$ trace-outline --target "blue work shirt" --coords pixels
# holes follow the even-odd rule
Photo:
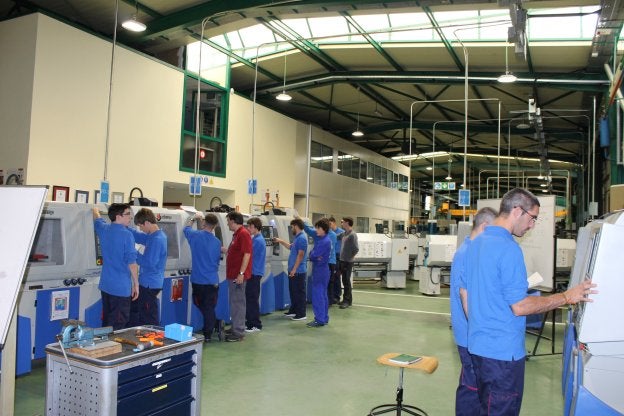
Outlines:
[[[466,237],[463,243],[457,250],[452,260],[450,279],[450,301],[451,323],[455,342],[458,346],[467,347],[468,343],[467,339],[468,335],[468,323],[462,306],[460,294],[460,287],[462,283],[465,288],[465,258],[470,242],[470,237]]]
[[[335,250],[336,256],[338,259],[340,254],[341,248],[342,239],[338,238],[341,234],[345,232],[345,230],[340,227],[338,227],[334,230],[333,230],[337,238],[337,241],[335,245]]]
[[[296,261],[297,255],[299,251],[303,251],[303,256],[302,260],[295,273],[299,274],[302,273],[307,273],[307,264],[306,257],[308,242],[305,233],[301,232],[294,237],[294,238],[290,248],[290,252],[288,260],[288,273],[292,270]]]
[[[468,294],[468,348],[470,353],[487,358],[509,361],[522,359],[526,356],[525,337],[526,317],[514,315],[511,306],[526,297],[528,287],[527,274],[522,251],[510,232],[503,227],[490,225],[469,244],[466,257],[466,287]]]
[[[130,228],[136,242],[144,246],[143,254],[137,252],[137,262],[140,267],[139,272],[139,284],[144,287],[155,289],[162,289],[167,258],[167,236],[161,229],[149,234],[144,233],[132,228]]]
[[[190,279],[192,283],[208,285],[215,285],[219,283],[218,269],[221,257],[221,242],[212,232],[193,230],[190,226],[186,226],[183,230],[184,234],[188,241],[191,249],[192,259],[192,269]]]
[[[132,284],[132,278],[129,265],[136,264],[137,254],[135,247],[135,241],[133,235],[124,225],[113,223],[109,224],[102,218],[94,219],[94,228],[100,242],[100,246],[103,259],[103,266],[98,288],[102,291],[108,294],[121,297],[127,297],[131,296]]]
[[[252,275],[257,276],[263,276],[265,272],[266,246],[266,242],[264,238],[261,233],[259,233],[252,237]]]
[[[331,243],[330,252],[329,264],[336,264],[336,258],[335,247],[337,243],[337,238],[336,234],[333,230],[329,229],[326,235],[329,239]],[[308,235],[312,237],[315,245],[316,245],[318,241],[325,237],[319,237],[316,233],[316,229],[310,225],[304,223],[304,230]]]

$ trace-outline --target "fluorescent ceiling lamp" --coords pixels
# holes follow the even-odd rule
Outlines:
[[[141,32],[146,30],[146,25],[136,20],[136,16],[134,15],[131,19],[127,20],[122,23],[122,27],[127,30],[134,32]]]
[[[285,92],[286,78],[287,63],[286,59],[286,55],[284,55],[284,60],[283,87],[283,91],[279,94],[276,97],[277,100],[285,102],[289,101],[293,98],[290,95]]]
[[[426,170],[431,171],[433,168],[431,166],[427,166],[426,169]]]
[[[444,179],[448,181],[452,180],[452,176],[451,178],[450,174]]]
[[[523,130],[529,129],[530,127],[531,126],[527,123],[523,121],[524,122],[520,122],[516,127],[517,128]]]
[[[283,92],[277,95],[276,98],[277,100],[286,102],[291,100],[292,98],[291,96],[283,91]]]
[[[498,77],[498,82],[503,83],[512,83],[516,81],[517,79],[518,78],[509,71],[508,62],[508,49],[506,44],[505,49],[505,73]]]
[[[516,81],[517,79],[517,77],[511,73],[510,72],[506,72],[506,73],[499,76],[497,80],[501,83],[512,83]]]
[[[352,131],[352,136],[357,137],[361,137],[365,134],[363,132],[358,129],[359,130],[357,130],[353,132]]]

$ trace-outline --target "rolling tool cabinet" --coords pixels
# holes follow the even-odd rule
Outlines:
[[[203,336],[195,334],[191,340],[180,342],[165,338],[164,345],[135,353],[132,346],[124,344],[122,352],[98,358],[93,358],[67,351],[67,361],[58,343],[46,345],[46,416],[86,416],[97,415],[108,416],[123,415],[142,416],[198,416],[200,412],[201,371]],[[135,338],[135,331],[144,327],[138,327],[115,331],[112,337]]]

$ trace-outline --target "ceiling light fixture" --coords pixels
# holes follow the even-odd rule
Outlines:
[[[147,28],[145,24],[137,20],[138,10],[138,3],[139,2],[135,1],[135,12],[130,19],[126,20],[122,23],[122,27],[127,30],[134,32],[143,32]]]
[[[450,181],[452,180],[451,172],[452,162],[452,158],[449,157],[448,162],[448,174],[445,180]]]
[[[498,82],[503,83],[511,83],[516,82],[517,78],[514,74],[509,71],[508,62],[508,48],[506,43],[505,48],[505,73],[499,76],[498,78]]]
[[[353,133],[352,131],[352,136],[357,137],[361,137],[365,134],[359,129],[359,119],[360,117],[359,110],[358,108],[357,117],[357,124],[356,129]],[[360,92],[359,85],[357,89],[358,93],[358,98],[357,102],[359,106],[360,96]]]
[[[357,125],[356,130],[352,132],[352,136],[357,137],[361,137],[365,134],[359,129],[359,112],[357,115]]]
[[[284,55],[284,63],[283,84],[283,91],[279,94],[276,97],[277,100],[286,102],[291,100],[293,96],[291,96],[285,92],[286,76],[287,63],[286,60],[286,55]]]

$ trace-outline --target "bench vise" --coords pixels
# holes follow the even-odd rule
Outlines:
[[[88,328],[84,322],[73,320],[68,320],[63,322],[63,327],[58,337],[64,348],[82,347],[94,345],[95,343],[95,337],[99,337],[101,339],[107,339],[109,334],[113,333],[113,328],[110,326],[98,328]]]

